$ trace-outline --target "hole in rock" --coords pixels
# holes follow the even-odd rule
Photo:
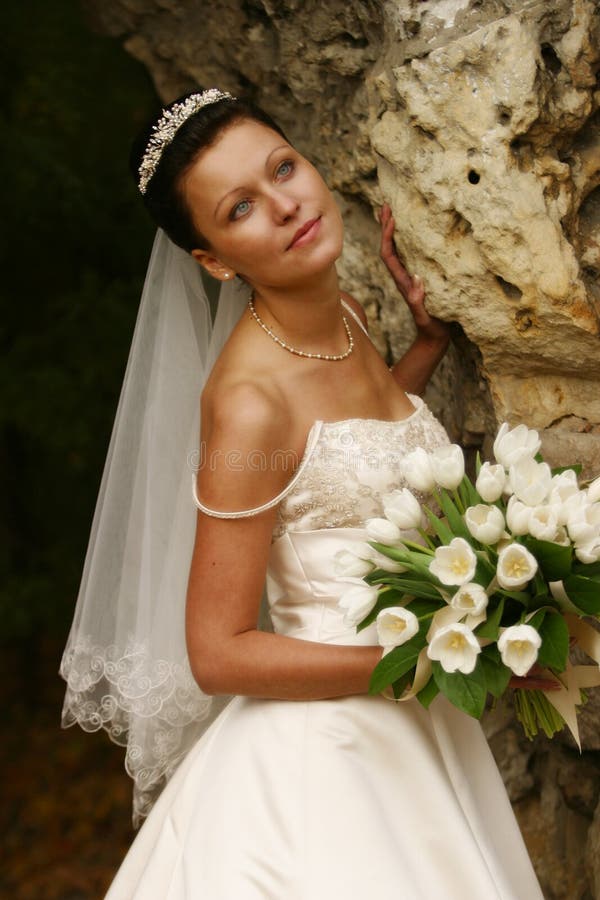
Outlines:
[[[511,122],[512,114],[510,109],[501,105],[498,109],[498,120],[500,124],[507,125]]]
[[[509,299],[517,301],[521,299],[523,292],[515,285],[507,281],[497,274],[495,277],[498,284],[504,293]]]
[[[541,45],[541,57],[547,70],[554,75],[556,75],[560,72],[562,65],[556,52],[550,44],[546,43]]]
[[[468,173],[468,180],[471,184],[476,185],[480,182],[480,176],[478,172],[472,169]]]

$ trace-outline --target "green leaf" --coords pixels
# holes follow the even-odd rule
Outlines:
[[[571,545],[563,546],[552,542],[539,540],[530,536],[526,536],[521,540],[527,549],[534,555],[544,576],[547,581],[559,581],[567,577],[571,572],[573,556]]]
[[[578,475],[580,475],[583,468],[581,463],[577,463],[572,465],[551,468],[551,472],[553,476],[560,474],[565,471],[572,470]]]
[[[464,491],[464,501],[466,507],[476,505],[483,502],[474,485],[466,473],[459,487],[460,494],[462,500]]]
[[[396,681],[413,668],[416,664],[418,656],[426,641],[426,633],[429,625],[424,624],[418,633],[403,645],[395,648],[383,657],[375,668],[372,674],[369,687],[369,692],[374,695],[380,692],[386,687]]]
[[[564,588],[570,600],[579,610],[589,615],[600,615],[600,584],[596,581],[592,579],[577,575],[572,575],[563,581]]]
[[[395,698],[397,699],[401,697],[404,691],[408,685],[411,681],[413,674],[411,669],[392,684],[392,690]]]
[[[503,597],[501,597],[495,608],[488,612],[486,621],[482,623],[475,630],[475,634],[479,637],[496,641],[498,637],[500,623],[504,609],[505,602]]]
[[[411,594],[417,597],[424,597],[432,599],[440,599],[440,593],[438,589],[428,581],[406,578],[396,582],[399,589],[408,594]]]
[[[482,650],[479,658],[484,672],[487,691],[496,698],[500,698],[504,693],[512,675],[511,671],[502,661],[500,653],[495,645],[489,645]]]
[[[449,544],[455,536],[447,525],[442,520],[426,507],[423,507],[426,515],[434,531],[443,544]]]
[[[468,676],[459,672],[447,673],[437,661],[432,662],[433,676],[437,686],[453,705],[475,718],[480,718],[484,710],[487,692],[485,676],[483,668],[479,659],[475,668]]]
[[[542,623],[546,615],[546,609],[540,609],[532,615],[530,619],[527,620],[527,624],[539,631]]]
[[[573,564],[572,570],[573,574],[581,575],[585,577],[595,578],[600,576],[600,560],[594,563],[586,564],[576,560]]]
[[[419,618],[429,615],[446,606],[445,601],[438,595],[437,600],[421,597],[415,598],[406,603],[406,608],[415,614]]]
[[[487,552],[484,550],[479,550],[475,549],[474,551],[477,558],[476,572],[474,578],[476,582],[484,587],[486,587],[494,577],[496,573],[496,568],[490,561]]]
[[[514,600],[527,607],[532,596],[529,593],[524,591],[508,590],[497,587],[495,593],[497,593],[504,597]]]
[[[538,663],[543,666],[553,668],[561,672],[565,670],[567,662],[569,647],[569,631],[562,614],[548,612],[539,630],[542,642],[538,655]]]
[[[441,490],[439,496],[441,508],[454,535],[462,537],[470,542],[472,538],[465,523],[463,517],[446,491]]]
[[[426,685],[417,693],[416,697],[425,709],[428,709],[431,703],[439,693],[439,689],[433,677],[430,678]]]

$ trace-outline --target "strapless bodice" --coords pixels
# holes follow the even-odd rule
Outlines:
[[[365,521],[383,515],[383,497],[394,489],[407,486],[401,470],[403,458],[418,446],[430,450],[449,442],[446,432],[419,397],[410,396],[416,410],[405,419],[395,422],[367,419],[351,419],[338,422],[317,422],[309,435],[306,451],[288,492],[280,504],[268,566],[267,593],[272,622],[276,632],[308,640],[344,644],[374,644],[376,640],[373,627],[358,632],[345,624],[339,602],[341,594],[361,579],[343,579],[336,573],[334,557],[338,550],[350,550],[360,556],[366,545]]]
[[[275,539],[287,531],[301,531],[345,527],[362,527],[367,519],[383,515],[382,497],[396,488],[407,486],[400,465],[407,454],[419,447],[429,450],[450,442],[446,432],[420,397],[408,395],[415,408],[414,412],[400,421],[355,418],[334,422],[316,422],[308,436],[306,450],[296,473],[280,504],[274,532]]]

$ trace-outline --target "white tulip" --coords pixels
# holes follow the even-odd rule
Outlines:
[[[600,558],[600,536],[597,536],[588,542],[575,547],[575,554],[580,562],[587,564],[596,563]]]
[[[474,670],[481,648],[473,632],[464,623],[455,623],[443,627],[436,631],[431,640],[427,649],[427,656],[432,660],[438,660],[445,671],[451,673],[458,670],[464,674],[469,674]]]
[[[512,543],[499,552],[496,576],[500,586],[508,590],[519,589],[525,585],[535,576],[538,566],[537,560],[525,547],[517,543]]]
[[[523,423],[511,430],[507,423],[502,423],[494,442],[493,448],[495,459],[506,469],[525,458],[534,458],[541,445],[541,441],[537,431],[528,429]]]
[[[369,614],[375,605],[378,595],[378,588],[362,584],[351,588],[342,595],[339,600],[339,605],[344,612],[344,621],[347,626],[356,626]]]
[[[550,541],[554,541],[557,535],[558,527],[558,516],[556,508],[549,504],[547,505],[541,505],[533,508],[529,517],[528,530],[531,535],[539,540]]]
[[[454,608],[470,614],[476,616],[480,615],[486,608],[488,604],[488,596],[483,587],[475,583],[471,582],[461,586],[458,591],[454,594],[450,601],[450,605]]]
[[[572,469],[567,469],[551,477],[551,496],[557,501],[563,502],[571,495],[578,492],[579,489],[576,472]]]
[[[334,556],[334,566],[336,573],[341,576],[352,577],[362,577],[370,572],[374,567],[372,562],[366,559],[360,557],[350,551],[344,550],[339,550]]]
[[[384,516],[402,530],[418,529],[422,523],[422,511],[419,502],[413,494],[406,488],[395,490],[391,493],[383,497]]]
[[[498,542],[504,533],[505,524],[504,517],[499,507],[483,504],[478,505],[467,508],[464,518],[469,531],[474,538],[484,544],[492,545]]]
[[[477,558],[473,550],[467,541],[462,538],[458,537],[451,540],[450,545],[438,547],[435,551],[434,557],[429,565],[429,569],[444,585],[461,585],[471,581],[475,573]]]
[[[507,505],[506,516],[507,525],[513,535],[519,536],[528,533],[529,525],[529,520],[532,509],[520,501],[513,495],[510,498]]]
[[[441,446],[432,451],[430,455],[430,461],[433,474],[436,483],[443,488],[450,490],[454,490],[459,486],[463,479],[465,471],[465,463],[462,449],[458,445],[452,444]]]
[[[579,490],[566,498],[562,503],[557,513],[559,524],[566,526],[570,518],[576,519],[580,516],[581,512],[586,509],[589,504],[588,496],[586,491]]]
[[[525,458],[509,467],[509,482],[510,488],[520,501],[530,506],[537,506],[543,503],[549,495],[551,486],[552,476],[551,470],[548,464],[544,462],[540,463],[531,458]]]
[[[487,503],[492,503],[499,499],[504,490],[506,482],[506,474],[503,466],[499,464],[493,465],[486,461],[482,466],[476,480],[475,486],[477,491],[483,500]]]
[[[588,485],[587,492],[587,496],[588,502],[594,503],[600,501],[600,476],[593,481]]]
[[[419,620],[413,612],[401,607],[390,607],[380,611],[376,620],[376,625],[379,644],[384,647],[393,647],[402,645],[416,634],[419,629]]]
[[[385,518],[371,518],[366,521],[365,528],[368,536],[370,540],[384,544],[397,545],[401,542],[401,534],[399,528],[392,522]]]
[[[570,536],[577,546],[587,544],[600,534],[600,501],[583,506],[577,510],[573,511],[570,515],[567,522],[567,529]]]
[[[422,447],[417,449],[406,455],[401,464],[401,471],[403,476],[409,485],[416,490],[423,493],[431,493],[435,486],[435,480],[433,474],[430,456]]]
[[[506,628],[499,637],[497,644],[503,663],[515,674],[519,676],[525,676],[537,659],[539,649],[541,645],[541,637],[535,628],[526,624],[521,624]]]
[[[369,548],[369,559],[375,567],[390,573],[402,573],[407,571],[407,567],[377,551],[373,548]]]

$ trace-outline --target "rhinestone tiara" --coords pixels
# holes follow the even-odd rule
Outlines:
[[[152,128],[138,171],[139,177],[138,187],[142,195],[146,193],[147,187],[157,168],[165,148],[171,143],[180,127],[194,114],[203,107],[225,99],[237,99],[228,92],[224,92],[217,88],[211,88],[199,93],[190,94],[184,101],[174,104],[167,110],[163,110],[160,118]]]

